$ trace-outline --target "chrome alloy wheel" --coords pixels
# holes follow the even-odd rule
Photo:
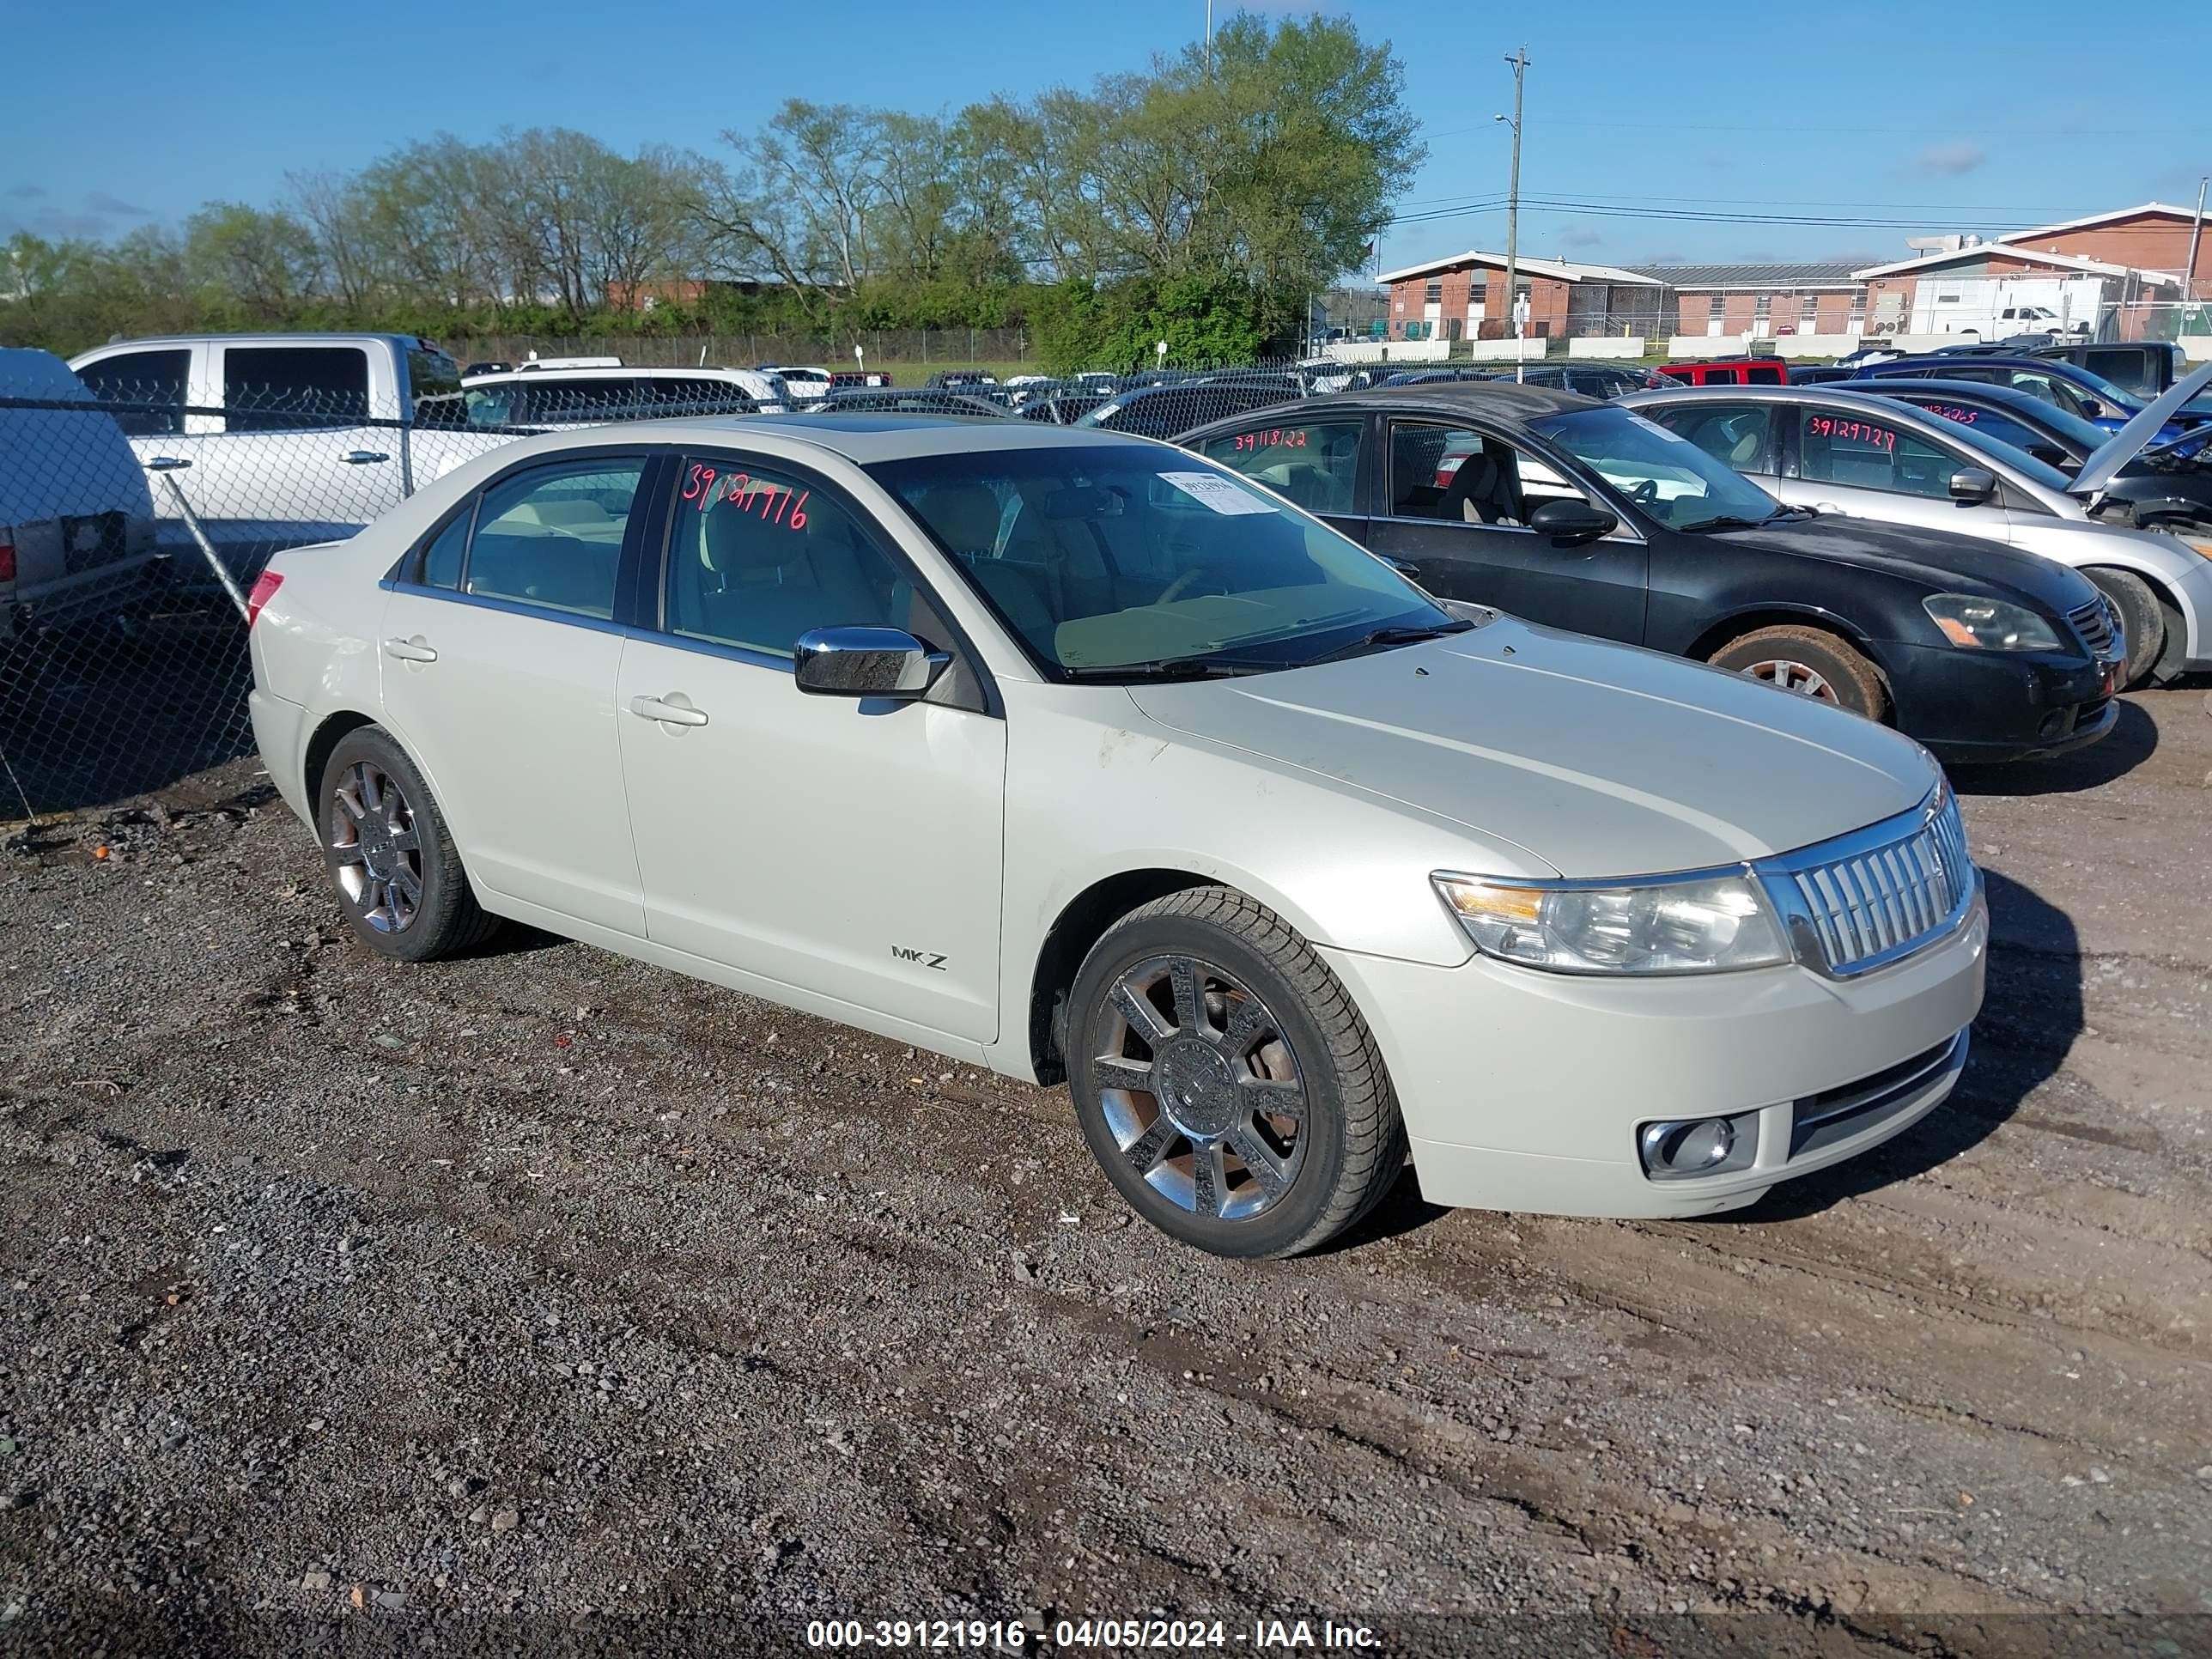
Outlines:
[[[1218,966],[1180,956],[1150,958],[1127,970],[1111,988],[1111,1010],[1095,1067],[1103,1120],[1133,1170],[1161,1194],[1200,1216],[1238,1221],[1267,1211],[1291,1188],[1304,1164],[1309,1102],[1304,1078],[1280,1025],[1258,996]]]
[[[385,933],[401,933],[415,921],[424,896],[422,855],[414,813],[397,781],[375,765],[363,761],[350,767],[334,790],[329,810],[328,843],[335,856],[337,880],[343,896],[370,927]]]
[[[1747,665],[1741,672],[1745,677],[1757,679],[1777,687],[1831,703],[1840,702],[1836,689],[1826,677],[1807,664],[1784,659],[1770,659]]]

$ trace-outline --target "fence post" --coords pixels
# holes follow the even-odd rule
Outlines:
[[[173,499],[187,528],[242,619],[246,619],[248,611],[247,600],[221,560],[169,468],[157,468],[161,473],[161,480]]]

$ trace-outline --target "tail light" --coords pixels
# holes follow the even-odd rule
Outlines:
[[[17,575],[16,555],[11,527],[0,525],[0,584],[14,583]]]
[[[264,606],[275,595],[283,584],[282,574],[270,570],[264,570],[256,579],[248,594],[246,601],[246,623],[249,629],[253,625]]]

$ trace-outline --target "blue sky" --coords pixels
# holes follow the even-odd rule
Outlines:
[[[1461,212],[1505,194],[1511,49],[1529,49],[1523,197],[1583,204],[1577,210],[1524,206],[1521,247],[1532,255],[1604,262],[1897,256],[1921,228],[2012,228],[2153,198],[2190,204],[2212,156],[2201,89],[2212,82],[2212,34],[2154,9],[2132,12],[2129,40],[2112,40],[2080,6],[2019,3],[1948,15],[1921,6],[1711,5],[1694,10],[1592,0],[1542,6],[1456,6],[1440,0],[1348,0],[1322,7],[1395,44],[1432,153],[1399,203],[1407,218],[1382,239],[1387,266],[1504,240],[1504,211]],[[930,110],[1130,68],[1203,33],[1205,0],[809,0],[803,5],[724,9],[574,0],[331,7],[240,0],[194,12],[125,0],[96,8],[25,3],[7,25],[10,59],[50,70],[12,76],[0,171],[0,229],[100,235],[179,220],[207,199],[276,200],[290,170],[354,169],[393,145],[442,131],[481,139],[505,126],[570,125],[625,149],[656,141],[717,154],[722,129],[755,126],[787,95]],[[1825,222],[1710,222],[1714,212],[1814,219]],[[2114,95],[2121,85],[2166,88],[2132,98]]]

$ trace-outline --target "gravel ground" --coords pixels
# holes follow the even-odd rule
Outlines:
[[[68,1653],[361,1645],[441,1631],[453,1648],[791,1646],[813,1618],[1030,1620],[1176,1614],[1223,1620],[1229,1648],[1253,1650],[1255,1619],[1364,1620],[1394,1650],[1660,1653],[1736,1638],[1746,1650],[2077,1651],[2154,1614],[2180,1652],[2212,1637],[2212,714],[2202,688],[2135,697],[2111,740],[2065,763],[1959,779],[1995,913],[1991,993],[1954,1103],[1880,1154],[1719,1221],[1619,1224],[1427,1209],[1408,1187],[1343,1248],[1294,1263],[1222,1263],[1132,1224],[1091,1163],[1060,1092],[1029,1089],[576,945],[532,936],[433,969],[390,969],[345,942],[311,842],[244,762],[193,780],[157,807],[46,829],[0,852],[0,1646]]]

